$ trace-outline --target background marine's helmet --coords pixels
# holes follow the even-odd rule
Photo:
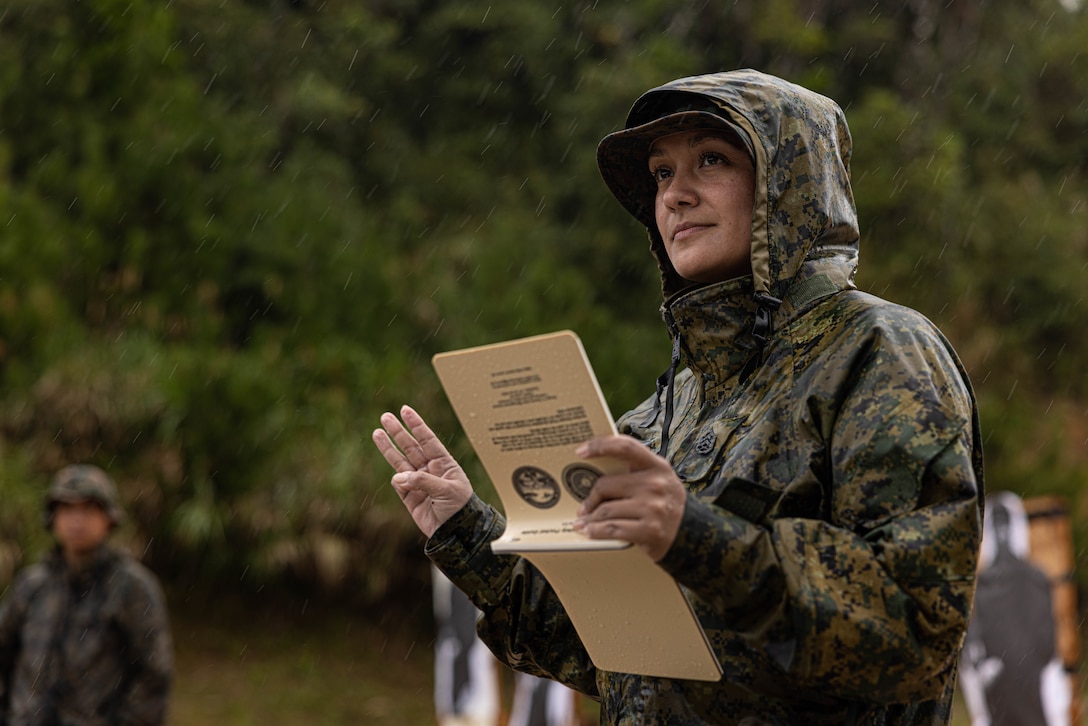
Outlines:
[[[93,501],[99,504],[108,516],[112,526],[116,527],[123,521],[124,515],[115,484],[106,472],[96,466],[84,464],[77,464],[64,467],[54,475],[45,498],[45,524],[50,529],[52,525],[52,514],[57,504],[63,502]]]

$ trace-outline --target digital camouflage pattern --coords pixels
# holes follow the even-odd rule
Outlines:
[[[165,723],[168,695],[172,672],[172,642],[163,594],[154,575],[135,560],[102,545],[94,562],[85,572],[71,573],[59,551],[52,552],[45,560],[21,572],[0,602],[0,726],[155,726]]]
[[[487,544],[505,529],[503,517],[476,497],[433,535],[427,554],[485,613],[479,633],[499,657],[517,669],[555,678],[601,700],[601,723],[628,726],[643,724],[946,724],[950,716],[957,661],[969,619],[981,526],[982,456],[975,403],[965,374],[948,342],[923,315],[854,289],[859,235],[849,182],[850,137],[841,110],[829,99],[754,70],[686,78],[650,92],[635,105],[628,127],[640,125],[639,109],[678,90],[711,99],[748,138],[757,163],[752,276],[690,288],[673,271],[644,205],[653,201],[636,177],[646,160],[612,156],[617,148],[606,138],[599,153],[602,174],[622,203],[647,225],[663,278],[663,315],[687,365],[676,377],[668,458],[690,492],[679,535],[660,565],[681,583],[724,667],[720,683],[671,680],[595,670],[551,588],[525,560],[492,554]],[[620,419],[618,428],[659,450],[664,406],[660,392]],[[757,291],[780,299],[763,345],[751,333],[761,303]],[[760,366],[749,376],[740,375],[755,353]]]

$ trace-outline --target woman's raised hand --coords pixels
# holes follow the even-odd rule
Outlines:
[[[382,428],[375,429],[371,437],[379,450],[395,471],[391,483],[422,533],[429,538],[446,521],[463,507],[472,496],[473,489],[464,471],[418,413],[408,406],[402,406],[400,420],[392,413],[384,413],[380,419]]]

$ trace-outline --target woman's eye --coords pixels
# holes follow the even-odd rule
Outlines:
[[[664,166],[660,166],[650,170],[651,176],[655,182],[660,182],[670,177],[671,175],[671,170]]]
[[[704,152],[700,158],[701,164],[705,166],[710,165],[725,163],[726,160],[724,156],[716,152]]]

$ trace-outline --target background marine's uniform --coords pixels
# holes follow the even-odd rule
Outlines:
[[[145,566],[103,543],[93,550],[88,566],[71,569],[59,546],[40,562],[21,572],[0,600],[0,726],[158,726],[165,723],[173,665],[172,642],[165,599],[157,578]],[[93,501],[100,506],[114,527],[124,518],[115,487],[108,475],[96,466],[76,464],[58,471],[45,497],[45,525],[52,529],[55,506],[62,502]]]

